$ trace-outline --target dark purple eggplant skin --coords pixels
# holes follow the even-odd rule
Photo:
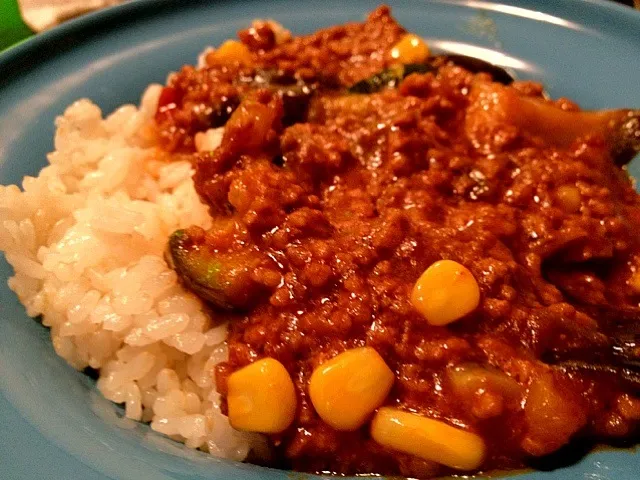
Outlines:
[[[506,69],[478,58],[459,54],[447,54],[434,57],[435,59],[440,59],[445,63],[452,63],[465,69],[473,73],[486,73],[490,75],[494,81],[505,85],[509,85],[515,80],[515,76]]]
[[[419,64],[410,64],[393,66],[379,72],[366,79],[360,81],[349,87],[348,92],[352,93],[369,94],[377,92],[385,88],[394,88],[405,78],[413,73],[421,73],[436,72],[442,66],[449,64],[453,64],[461,67],[473,73],[486,73],[490,75],[494,81],[506,85],[511,84],[515,79],[511,73],[502,67],[495,65],[481,59],[464,55],[454,54],[445,54],[429,58],[427,62]]]
[[[254,304],[265,292],[264,286],[255,282],[252,276],[252,272],[265,262],[255,250],[245,249],[228,252],[213,251],[202,239],[201,230],[195,231],[196,227],[190,227],[189,229],[177,230],[170,236],[165,254],[166,261],[176,272],[183,285],[216,308],[229,311],[243,311],[251,308]]]
[[[617,165],[627,165],[634,157],[640,153],[640,109],[634,109],[628,110],[625,116],[623,116],[618,124],[614,126],[611,139],[611,147],[612,157]]]

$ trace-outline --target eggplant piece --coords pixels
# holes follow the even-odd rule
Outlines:
[[[617,165],[621,166],[630,162],[640,151],[640,109],[626,109],[572,112],[562,110],[536,99],[521,97],[514,107],[514,115],[517,111],[516,121],[523,128],[542,137],[551,143],[560,146],[568,146],[578,137],[588,134],[601,134],[606,139],[611,157]]]
[[[277,87],[277,91],[283,103],[283,107],[284,115],[282,119],[283,125],[288,126],[305,120],[311,100],[315,92],[315,86],[311,85],[300,84],[291,86]]]
[[[599,376],[611,376],[636,392],[640,393],[640,343],[635,335],[627,338],[621,336],[613,338],[611,344],[605,348],[599,347],[583,350],[568,351],[560,353],[556,352],[550,353],[543,360],[554,368],[568,373],[575,372],[588,373]]]
[[[537,136],[548,144],[568,148],[577,138],[592,134],[600,134],[607,142],[607,147],[611,157],[617,165],[625,165],[640,151],[640,109],[627,109],[580,111],[566,111],[541,99],[522,96],[515,91],[496,83],[476,82],[471,89],[470,96],[471,103],[466,116],[467,129],[473,143],[482,144],[484,139],[474,137],[476,131],[486,130],[493,125],[498,126],[502,124],[514,125],[521,130]]]
[[[568,372],[573,371],[591,372],[600,375],[612,375],[634,389],[640,392],[640,334],[632,328],[623,326],[618,331],[614,331],[604,344],[587,347],[548,352],[543,360],[555,368]],[[634,311],[631,316],[628,312],[620,311],[636,319],[638,312]]]
[[[629,163],[640,151],[640,109],[622,111],[624,113],[617,119],[617,124],[614,118],[614,133],[611,139],[611,150],[612,156],[620,166]]]
[[[515,79],[513,75],[503,68],[478,58],[456,54],[446,54],[429,58],[427,62],[423,64],[410,64],[393,66],[382,71],[349,87],[348,92],[366,94],[375,93],[385,88],[395,88],[405,78],[413,73],[422,73],[435,72],[441,67],[449,63],[452,63],[465,69],[473,73],[486,73],[490,75],[494,81],[506,85],[511,84]]]
[[[574,363],[605,367],[633,367],[640,370],[640,343],[638,335],[630,334],[617,334],[601,344],[587,345],[580,345],[574,348],[570,348],[564,347],[560,350],[553,350],[546,352],[543,356],[543,360],[548,363],[554,365],[572,364]]]
[[[587,362],[577,360],[575,361],[564,361],[552,366],[556,369],[568,373],[577,372],[590,373],[597,377],[608,376],[616,379],[628,388],[640,394],[640,365],[636,364],[631,364],[617,365]]]
[[[408,64],[406,65],[399,65],[388,68],[366,79],[360,81],[348,88],[348,93],[369,94],[374,93],[386,88],[394,88],[406,77],[413,73],[425,73],[437,71],[437,68],[430,64]]]
[[[210,126],[210,128],[217,128],[225,125],[231,115],[240,104],[240,98],[236,96],[229,97],[225,96],[219,100],[218,104],[203,108],[202,111],[208,114],[207,122]]]
[[[252,274],[263,262],[257,251],[250,249],[228,252],[221,252],[211,249],[204,241],[204,231],[192,227],[189,229],[176,231],[170,236],[167,251],[165,256],[168,263],[177,273],[184,285],[203,299],[219,308],[227,310],[244,310],[250,308],[264,290],[264,286],[258,283],[252,278]]]
[[[282,100],[284,113],[282,121],[285,126],[291,125],[298,122],[304,121],[311,100],[314,95],[317,88],[317,83],[307,83],[296,79],[292,76],[278,70],[272,69],[259,69],[252,76],[242,77],[237,81],[241,84],[250,86],[253,88],[264,88],[277,93]]]
[[[452,63],[473,73],[486,73],[490,75],[495,82],[505,85],[511,84],[515,79],[514,75],[502,67],[493,64],[479,58],[458,54],[446,54],[434,57],[434,62]]]
[[[536,99],[524,97],[519,97],[513,106],[514,119],[523,128],[542,137],[551,143],[561,146],[568,146],[578,137],[588,134],[602,134],[607,141],[611,155],[617,165],[623,165],[631,161],[640,150],[640,109],[628,109],[581,111],[577,112],[565,111]]]

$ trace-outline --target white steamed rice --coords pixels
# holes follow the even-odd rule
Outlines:
[[[182,288],[162,257],[168,237],[175,229],[195,224],[206,228],[211,220],[193,188],[191,164],[185,161],[163,162],[147,133],[162,86],[153,85],[145,92],[140,107],[125,105],[103,120],[100,109],[86,99],[75,102],[56,122],[55,151],[48,156],[49,164],[37,177],[25,177],[22,192],[16,185],[0,186],[0,246],[16,273],[8,282],[32,318],[41,316],[43,324],[51,329],[51,338],[56,352],[78,370],[89,366],[100,371],[97,387],[108,400],[125,405],[126,417],[150,423],[151,428],[193,448],[199,448],[217,456],[243,461],[250,449],[262,443],[261,436],[234,431],[220,411],[213,373],[216,364],[227,359],[226,325],[216,325],[197,297]],[[220,141],[221,131],[211,131],[197,139],[199,146],[209,149]]]

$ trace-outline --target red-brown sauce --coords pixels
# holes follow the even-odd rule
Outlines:
[[[216,226],[211,232],[193,231],[216,252],[241,252],[256,260],[237,296],[247,303],[230,324],[229,361],[217,369],[217,386],[224,396],[228,374],[262,357],[274,357],[284,364],[294,381],[298,398],[297,420],[284,433],[270,437],[283,466],[313,472],[400,474],[420,478],[448,472],[445,468],[380,446],[369,437],[368,424],[354,432],[337,432],[320,420],[308,398],[308,381],[315,367],[346,349],[367,345],[375,348],[397,376],[386,404],[451,423],[479,434],[488,445],[488,457],[482,469],[520,467],[532,458],[553,452],[577,436],[610,439],[632,436],[640,415],[640,402],[617,375],[551,367],[548,360],[568,353],[608,351],[618,324],[637,322],[639,294],[628,282],[640,261],[640,202],[625,172],[613,163],[603,135],[586,135],[562,147],[553,146],[498,111],[485,108],[487,100],[514,94],[544,102],[540,85],[522,82],[507,87],[492,83],[489,76],[448,64],[434,72],[410,75],[398,87],[367,95],[345,94],[343,89],[388,67],[388,51],[405,32],[382,6],[363,23],[334,27],[278,45],[268,30],[241,32],[240,37],[252,50],[252,65],[211,64],[205,68],[184,67],[165,88],[157,116],[159,137],[167,150],[194,158],[196,190],[210,207]],[[481,304],[473,313],[446,327],[431,327],[409,302],[414,283],[425,269],[439,259],[453,259],[471,270],[481,289]],[[314,85],[315,92],[294,123],[286,119],[282,98],[246,79],[267,68],[277,70],[296,84]],[[522,387],[515,397],[490,388],[462,394],[451,386],[448,370],[469,363],[505,373]],[[213,152],[194,153],[194,133],[225,124],[223,144]],[[578,110],[570,101],[558,101],[556,109]]]

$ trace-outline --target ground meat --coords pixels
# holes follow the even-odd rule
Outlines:
[[[368,95],[345,94],[344,88],[388,66],[387,52],[405,32],[382,6],[363,23],[330,28],[277,45],[268,28],[239,35],[252,51],[254,66],[185,68],[171,79],[157,116],[158,129],[169,150],[192,150],[194,133],[227,122],[221,146],[213,152],[194,154],[196,189],[211,209],[215,224],[233,219],[245,233],[241,248],[252,248],[273,260],[274,267],[255,270],[251,279],[268,293],[230,326],[230,360],[218,368],[217,385],[224,396],[228,374],[264,356],[282,361],[294,380],[299,403],[296,420],[288,430],[272,437],[281,465],[312,472],[399,474],[423,478],[448,473],[444,468],[382,447],[371,440],[367,426],[350,433],[334,431],[317,416],[308,397],[308,379],[316,366],[346,349],[367,345],[375,348],[397,376],[387,404],[460,425],[481,435],[490,451],[482,469],[520,467],[533,457],[553,452],[577,436],[616,437],[632,435],[640,415],[640,402],[617,375],[554,368],[548,360],[572,352],[605,351],[612,346],[611,333],[621,321],[637,323],[639,295],[627,282],[638,266],[640,203],[627,176],[612,161],[605,139],[597,132],[566,144],[551,144],[508,114],[512,102],[524,97],[563,111],[575,111],[574,103],[545,101],[541,85],[522,83],[509,87],[492,83],[489,76],[447,64],[433,72],[409,75],[399,86]],[[453,259],[470,269],[481,289],[481,304],[474,312],[449,327],[430,326],[408,300],[415,281],[428,266],[440,259]],[[289,126],[284,120],[283,98],[273,91],[240,80],[258,70],[275,69],[297,81],[315,85],[304,119]],[[454,366],[471,364],[489,367],[510,377],[519,387],[515,396],[496,389],[461,394],[450,383],[448,373]],[[225,231],[215,226],[208,234],[217,249],[224,244]]]

